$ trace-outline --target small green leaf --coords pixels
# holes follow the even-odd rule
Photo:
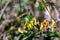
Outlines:
[[[39,11],[41,12],[45,10],[45,9],[42,5],[41,3],[38,8]]]
[[[29,14],[27,17],[29,21],[31,21],[33,17],[32,14]]]

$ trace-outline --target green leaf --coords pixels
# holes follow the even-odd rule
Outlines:
[[[33,17],[32,14],[29,14],[27,17],[29,21],[31,21]]]
[[[38,8],[39,11],[41,12],[45,10],[45,8],[40,4]]]

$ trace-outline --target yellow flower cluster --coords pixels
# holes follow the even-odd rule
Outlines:
[[[27,28],[31,28],[32,29],[34,25],[35,25],[39,22],[37,22],[36,18],[33,18],[33,20],[29,22],[27,20],[24,26],[24,29]],[[27,31],[22,29],[20,28],[18,28],[18,31],[21,33],[27,33]]]
[[[31,29],[35,27],[33,26],[38,24],[40,26],[40,30],[47,30],[49,27],[49,22],[46,20],[44,20],[40,25],[39,22],[35,19],[37,18],[33,18],[33,20],[29,22],[27,20],[24,26],[24,29],[29,28]],[[27,33],[27,31],[20,28],[18,28],[18,31],[21,33]],[[50,27],[53,28],[54,28],[54,24],[55,24],[54,20],[52,20],[51,23]]]
[[[46,20],[44,20],[40,25],[40,30],[47,30],[49,28],[48,24],[49,26],[49,22]],[[52,28],[54,28],[54,24],[55,24],[54,20],[52,18],[51,27]]]
[[[40,30],[43,30],[41,29],[47,30],[48,28],[48,24],[50,23],[46,20],[44,20],[40,25]]]
[[[40,22],[37,22],[36,18],[32,18],[34,19],[28,23],[27,20],[24,26],[24,28],[34,28],[32,27]]]

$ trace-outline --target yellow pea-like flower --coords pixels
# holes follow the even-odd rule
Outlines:
[[[54,26],[55,23],[53,19],[52,22],[51,27],[55,27]]]
[[[40,31],[41,30],[43,29],[43,25],[45,24],[41,23]]]
[[[33,21],[30,21],[30,23],[33,27],[34,25]]]
[[[52,21],[53,25],[55,23],[53,19]]]
[[[41,24],[40,30],[47,30],[48,28],[48,23],[50,23],[46,20],[44,20]]]
[[[28,28],[32,28],[32,26],[29,22],[28,27]]]
[[[36,18],[33,19],[35,26],[37,23],[37,22]]]
[[[48,21],[46,20],[45,19],[43,23],[45,23],[45,25],[48,25]]]
[[[49,24],[48,20],[45,25],[47,26]]]
[[[47,30],[48,28],[48,26],[46,25],[44,25],[44,30]]]
[[[27,31],[20,28],[18,28],[18,31],[21,33],[27,33]]]

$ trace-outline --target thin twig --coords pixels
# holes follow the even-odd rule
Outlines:
[[[0,17],[0,19],[3,14],[6,8],[11,1],[9,3],[7,0],[7,2],[1,11]]]

